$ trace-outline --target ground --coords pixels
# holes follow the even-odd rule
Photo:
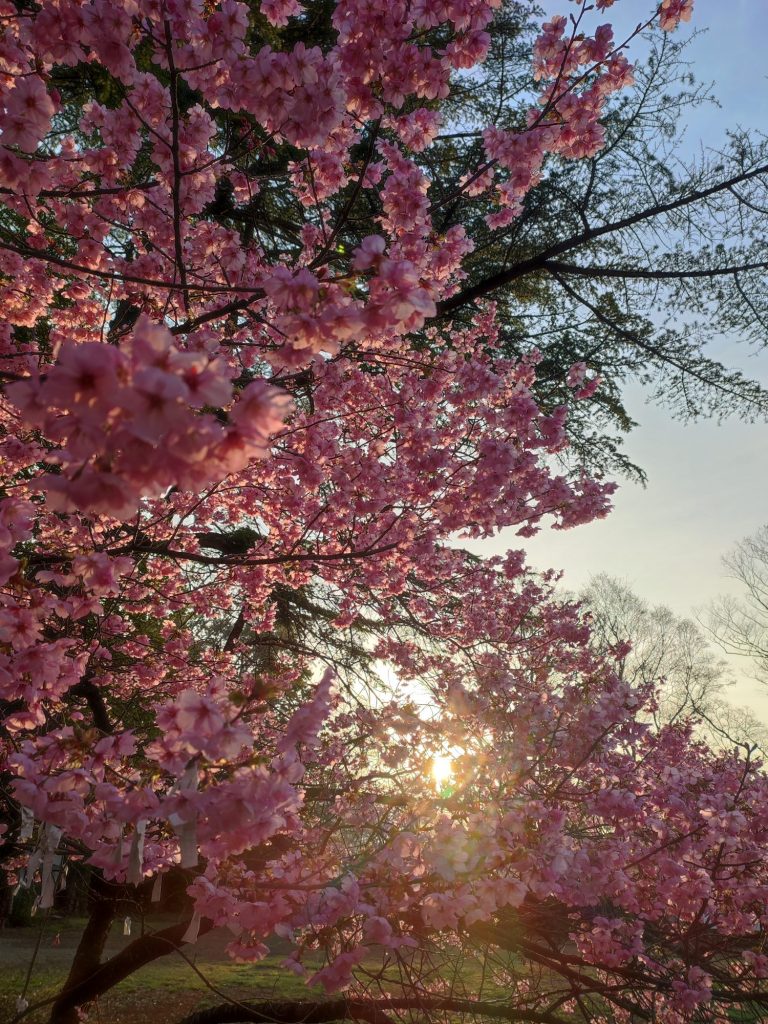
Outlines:
[[[308,992],[302,980],[279,967],[282,957],[275,954],[256,964],[236,964],[226,956],[224,949],[232,935],[218,930],[203,936],[187,953],[190,963],[174,953],[147,966],[106,994],[89,1010],[89,1024],[146,1024],[151,1013],[151,1024],[171,1024],[196,1008],[225,1001],[223,997],[210,989],[200,976],[229,997],[244,1001],[260,1000],[277,996],[307,998]],[[38,940],[39,948],[31,971],[26,997],[32,1006],[56,993],[66,976],[84,921],[47,919],[26,928],[5,928],[0,934],[0,1021],[7,1021],[14,1015],[16,999],[22,992]],[[136,937],[138,925],[134,920],[132,938],[122,936],[122,920],[113,925],[107,947],[108,956]],[[46,1019],[46,1010],[42,1009],[24,1019],[30,1024],[38,1024]],[[173,923],[174,919],[151,921],[153,930]]]

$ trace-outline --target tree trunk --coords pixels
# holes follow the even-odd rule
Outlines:
[[[78,1024],[77,1009],[113,988],[120,982],[147,964],[181,947],[183,937],[189,926],[189,919],[153,934],[140,937],[104,963],[99,963],[108,930],[108,923],[97,951],[88,949],[87,943],[91,921],[83,935],[67,982],[52,1007],[49,1024]],[[198,934],[203,934],[212,928],[212,922],[203,920]],[[91,940],[97,944],[100,938],[95,925]],[[75,977],[74,972],[76,963],[82,967],[82,971]]]

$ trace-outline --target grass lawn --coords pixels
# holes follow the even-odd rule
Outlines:
[[[236,964],[226,955],[225,948],[231,939],[229,931],[218,929],[204,935],[196,944],[184,947],[184,953],[206,980],[208,986],[183,957],[174,952],[145,966],[104,995],[89,1010],[89,1024],[173,1024],[195,1009],[224,1002],[228,998],[246,1002],[275,998],[323,999],[322,989],[308,989],[303,980],[280,966],[284,956],[278,952],[255,964]],[[81,919],[42,919],[31,927],[0,930],[0,1024],[14,1017],[16,1000],[22,989],[39,938],[39,945],[26,995],[31,1006],[59,992],[66,977],[85,922]],[[505,989],[481,974],[477,963],[464,960],[460,969],[461,981],[469,990],[488,998],[505,999]],[[123,936],[121,918],[113,923],[103,959],[113,955],[140,934],[140,922],[134,919],[131,938]],[[153,917],[147,924],[148,930],[156,931],[176,922],[176,917]],[[47,1019],[48,1007],[42,1008],[24,1018],[25,1024],[41,1024]],[[397,992],[399,987],[393,978],[390,991]],[[220,990],[218,995],[208,985]]]
[[[102,997],[90,1010],[89,1020],[95,1024],[171,1024],[195,1009],[224,1001],[222,997],[211,991],[185,960],[177,954],[171,953],[132,975]],[[48,920],[27,928],[8,928],[0,932],[0,1023],[14,1016],[16,999],[20,993],[39,937],[40,943],[26,996],[31,1005],[54,994],[64,982],[84,921],[71,920]],[[231,937],[228,931],[215,930],[184,951],[210,984],[226,993],[228,997],[244,1001],[272,998],[311,998],[314,992],[306,988],[304,982],[279,966],[283,956],[273,955],[255,964],[235,964],[227,957],[224,950]],[[136,937],[138,925],[134,920],[132,937],[122,936],[122,921],[114,922],[105,953],[110,956]],[[46,1020],[46,1009],[24,1018],[32,1024]],[[153,930],[175,923],[173,919],[151,921]]]

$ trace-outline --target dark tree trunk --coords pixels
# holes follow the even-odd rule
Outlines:
[[[95,921],[89,940],[90,921],[82,938],[67,982],[52,1007],[49,1024],[78,1024],[77,1009],[107,992],[143,966],[181,947],[183,937],[189,925],[188,920],[152,934],[140,937],[104,963],[100,962],[109,927],[109,922],[101,933]],[[203,920],[198,934],[203,934],[212,928],[212,922]]]
[[[90,915],[77,947],[63,991],[75,989],[98,969],[111,925],[115,915],[115,901],[110,892],[108,884],[95,872],[91,872],[89,891]],[[59,996],[52,1008],[50,1020],[56,1024],[78,1024],[77,1004],[69,1004]]]

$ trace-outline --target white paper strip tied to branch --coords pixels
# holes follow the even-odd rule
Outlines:
[[[182,943],[189,944],[196,942],[198,938],[201,922],[201,915],[195,910],[191,919],[188,927],[181,940]]]
[[[33,813],[28,807],[21,806],[21,825],[19,835],[19,841],[25,841],[31,839],[34,831],[34,817]]]
[[[120,829],[118,840],[113,855],[113,862],[116,867],[120,867],[122,865],[123,855],[124,824]]]
[[[132,922],[130,916],[125,916],[123,924],[123,936],[131,936],[131,928]]]
[[[54,867],[60,867],[62,860],[55,852],[62,834],[62,829],[48,823],[44,828],[41,840],[41,852],[42,856],[41,873],[41,893],[39,903],[39,909],[47,909],[52,908],[56,889],[54,874]]]
[[[35,874],[42,862],[44,854],[43,845],[43,840],[47,826],[45,826],[37,846],[28,858],[25,873],[25,887],[29,887],[33,879]]]
[[[138,885],[143,879],[143,855],[145,839],[146,821],[140,821],[136,823],[129,853],[127,874],[126,879],[128,883]]]
[[[168,820],[176,832],[179,839],[181,862],[181,867],[190,868],[198,865],[197,831],[196,814],[189,820],[183,819],[178,813],[171,814]],[[172,792],[185,792],[196,791],[198,787],[198,769],[196,764],[192,764],[187,767],[178,784]]]

